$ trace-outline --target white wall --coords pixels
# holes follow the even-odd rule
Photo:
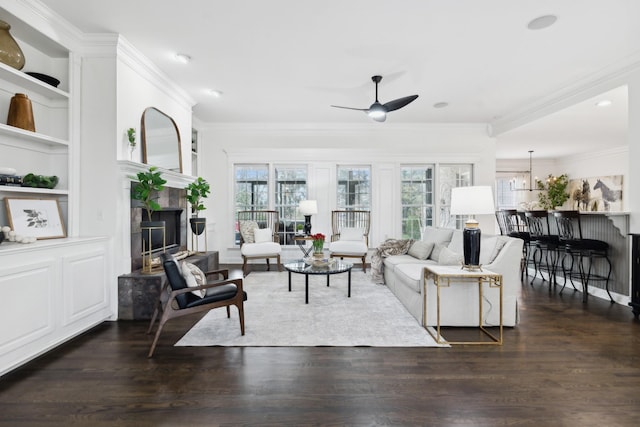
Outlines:
[[[201,175],[212,185],[212,193],[206,201],[207,210],[203,213],[208,218],[209,249],[220,251],[220,261],[224,263],[237,263],[241,261],[239,250],[233,247],[234,206],[233,163],[268,163],[309,165],[309,197],[318,200],[320,213],[312,218],[314,230],[330,233],[330,211],[336,207],[335,194],[335,168],[337,164],[372,165],[372,228],[369,247],[375,247],[387,237],[399,237],[401,232],[399,178],[399,165],[409,164],[474,163],[475,184],[493,185],[495,170],[495,141],[488,137],[484,126],[463,124],[396,126],[376,123],[371,126],[307,125],[211,125],[200,128],[200,145]],[[493,215],[478,218],[482,227],[493,229]],[[297,247],[284,254],[285,259],[299,255]]]

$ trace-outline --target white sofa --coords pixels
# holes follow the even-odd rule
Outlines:
[[[423,266],[431,264],[458,265],[463,253],[462,230],[427,227],[423,237],[418,246],[426,250],[410,250],[408,254],[389,256],[383,259],[384,282],[421,325],[423,318]],[[513,237],[489,235],[482,233],[480,261],[482,268],[503,275],[503,326],[515,326],[518,320],[517,295],[521,285],[520,269],[523,241]],[[441,288],[441,326],[478,326],[478,286],[470,283],[453,283],[449,288]],[[497,289],[485,289],[483,305],[485,325],[499,325],[499,294]],[[427,286],[427,325],[431,326],[436,325],[436,288],[430,280]],[[414,257],[409,253],[422,257],[432,243],[436,250],[431,252],[427,260]]]

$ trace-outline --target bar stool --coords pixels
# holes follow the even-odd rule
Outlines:
[[[532,239],[525,222],[518,211],[515,209],[502,209],[495,212],[501,235],[505,235],[523,240],[523,252],[521,262],[521,282],[526,274],[528,278],[528,266],[532,261],[529,256],[530,254],[530,248],[532,245]]]
[[[564,289],[568,275],[572,285],[576,289],[572,278],[579,278],[583,286],[583,302],[587,302],[588,296],[588,285],[590,281],[604,281],[607,294],[612,302],[614,302],[609,290],[609,281],[612,269],[612,265],[608,255],[609,244],[601,240],[583,238],[579,211],[553,211],[556,222],[560,241],[560,250],[564,252],[561,263],[565,282],[560,292]],[[592,271],[595,259],[603,259],[607,265],[606,274],[598,274]],[[569,268],[565,268],[565,261],[568,257],[570,263]],[[578,271],[573,270],[577,263]],[[585,260],[587,265],[585,268]]]
[[[551,291],[551,286],[557,284],[556,280],[556,276],[558,257],[559,237],[550,233],[548,214],[546,210],[525,211],[528,230],[531,236],[532,244],[535,248],[532,255],[535,272],[531,282],[532,285],[539,271],[542,282],[546,281],[542,272],[544,270],[548,272],[549,288]]]

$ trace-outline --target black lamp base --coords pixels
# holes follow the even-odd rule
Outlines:
[[[481,270],[479,261],[480,257],[481,233],[477,222],[467,222],[463,231],[463,239],[464,261],[463,268],[470,269],[477,269]]]
[[[309,235],[311,234],[312,225],[311,224],[311,215],[304,215],[305,221],[303,230],[304,234],[308,236]]]

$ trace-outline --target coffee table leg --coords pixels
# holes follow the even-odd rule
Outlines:
[[[330,281],[330,274],[325,275],[327,276],[327,287],[329,287]]]
[[[290,293],[291,291],[291,276],[292,274],[290,270],[288,273],[288,289]]]
[[[349,270],[348,273],[348,296],[350,299],[351,293],[351,270]]]
[[[309,279],[309,275],[307,274],[305,274],[305,304],[308,304],[308,297]]]

